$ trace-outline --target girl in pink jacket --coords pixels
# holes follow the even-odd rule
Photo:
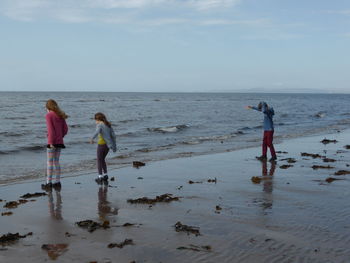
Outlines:
[[[49,190],[53,187],[58,190],[61,188],[60,178],[61,172],[59,161],[61,150],[63,148],[65,148],[63,137],[68,133],[68,127],[65,121],[68,117],[59,107],[55,100],[51,99],[47,101],[46,106],[47,112],[46,116],[47,134],[47,171],[46,184],[41,185],[44,190]]]

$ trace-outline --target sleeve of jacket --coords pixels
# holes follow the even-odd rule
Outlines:
[[[96,128],[95,132],[92,136],[91,139],[94,139],[99,135],[97,134],[101,133],[101,125],[97,125]]]
[[[117,149],[116,144],[116,135],[113,128],[111,126],[111,132],[110,130],[111,134],[111,138],[113,143],[113,150],[112,148],[113,152],[116,152]]]
[[[268,108],[266,103],[264,101],[262,104],[262,112],[265,114],[269,113],[268,112]]]
[[[48,114],[45,116],[46,120],[47,130],[48,144],[54,144],[54,141],[53,143],[55,136],[55,131],[52,121],[51,115],[49,114]]]
[[[260,111],[262,110],[260,110],[256,107],[252,106],[251,109],[258,111],[262,112]]]

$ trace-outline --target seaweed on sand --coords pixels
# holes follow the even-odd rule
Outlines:
[[[312,157],[314,159],[319,158],[323,158],[325,157],[318,154],[315,154],[303,152],[302,154],[301,152],[301,156]]]
[[[316,170],[319,169],[332,169],[335,168],[329,165],[327,166],[318,165],[314,165],[313,164],[312,169]]]
[[[127,245],[134,245],[134,244],[132,239],[126,239],[122,242],[118,243],[112,243],[108,244],[108,248],[113,248],[115,247],[122,248]]]
[[[95,231],[96,230],[100,228],[106,229],[110,227],[110,224],[108,220],[106,220],[101,224],[92,220],[85,220],[77,222],[76,223],[79,227],[87,229],[90,233]]]
[[[199,229],[201,229],[198,227],[190,226],[182,224],[181,222],[177,222],[174,226],[175,227],[175,231],[178,232],[187,232],[187,234],[191,234],[190,233],[195,235],[198,236],[200,235]]]
[[[172,194],[162,194],[164,195],[157,196],[154,198],[149,198],[145,197],[134,199],[128,199],[127,202],[133,204],[147,204],[164,203],[168,203],[174,201],[179,201],[179,197],[173,197]]]
[[[337,140],[333,140],[327,139],[326,138],[322,140],[321,143],[326,144],[333,143],[337,143],[338,141]]]
[[[210,247],[212,246],[198,246],[190,244],[189,247],[182,246],[177,248],[179,250],[189,250],[199,252],[210,252],[212,248]]]
[[[31,194],[32,193],[28,193],[26,194],[21,196],[20,198],[26,199],[38,197],[42,196],[46,196],[47,194],[44,192],[38,192]]]
[[[0,245],[3,245],[17,241],[22,238],[27,238],[25,237],[30,236],[34,233],[30,232],[29,233],[25,235],[21,235],[18,233],[13,234],[11,233],[5,234],[0,237]]]
[[[335,175],[339,175],[337,176],[342,175],[346,175],[350,174],[350,171],[346,170],[340,170],[336,172],[335,171]]]

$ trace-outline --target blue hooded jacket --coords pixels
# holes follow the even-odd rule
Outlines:
[[[264,115],[263,125],[264,131],[274,131],[274,124],[273,122],[274,110],[272,107],[268,107],[267,103],[265,102],[260,102],[260,103],[262,106],[260,110],[258,107],[252,107],[252,109],[262,112]]]

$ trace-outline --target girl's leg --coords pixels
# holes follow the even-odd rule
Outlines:
[[[107,174],[107,167],[106,158],[109,151],[109,147],[108,149],[107,145],[104,146],[106,146],[103,153],[103,164],[102,169],[104,174]]]
[[[60,182],[61,170],[60,164],[59,162],[61,151],[61,150],[62,149],[58,148],[53,149],[55,150],[54,159],[54,169],[56,177],[55,183],[56,183]]]
[[[268,131],[264,131],[263,137],[262,152],[262,156],[266,156],[267,154],[267,143]]]
[[[109,149],[105,144],[103,148],[103,153],[101,154],[103,154],[102,158],[103,156],[102,163],[102,169],[104,174],[107,174],[107,165],[105,159],[109,151]]]
[[[268,147],[270,148],[271,155],[272,157],[276,157],[275,148],[274,150],[273,141],[273,135],[274,131],[268,131],[267,138],[266,142]]]
[[[52,183],[53,172],[54,168],[54,149],[50,148],[47,148],[47,179],[46,177],[47,184]]]
[[[103,148],[102,146],[104,145],[98,145],[97,150],[97,166],[98,174],[102,176],[102,163],[104,158],[103,157]]]

